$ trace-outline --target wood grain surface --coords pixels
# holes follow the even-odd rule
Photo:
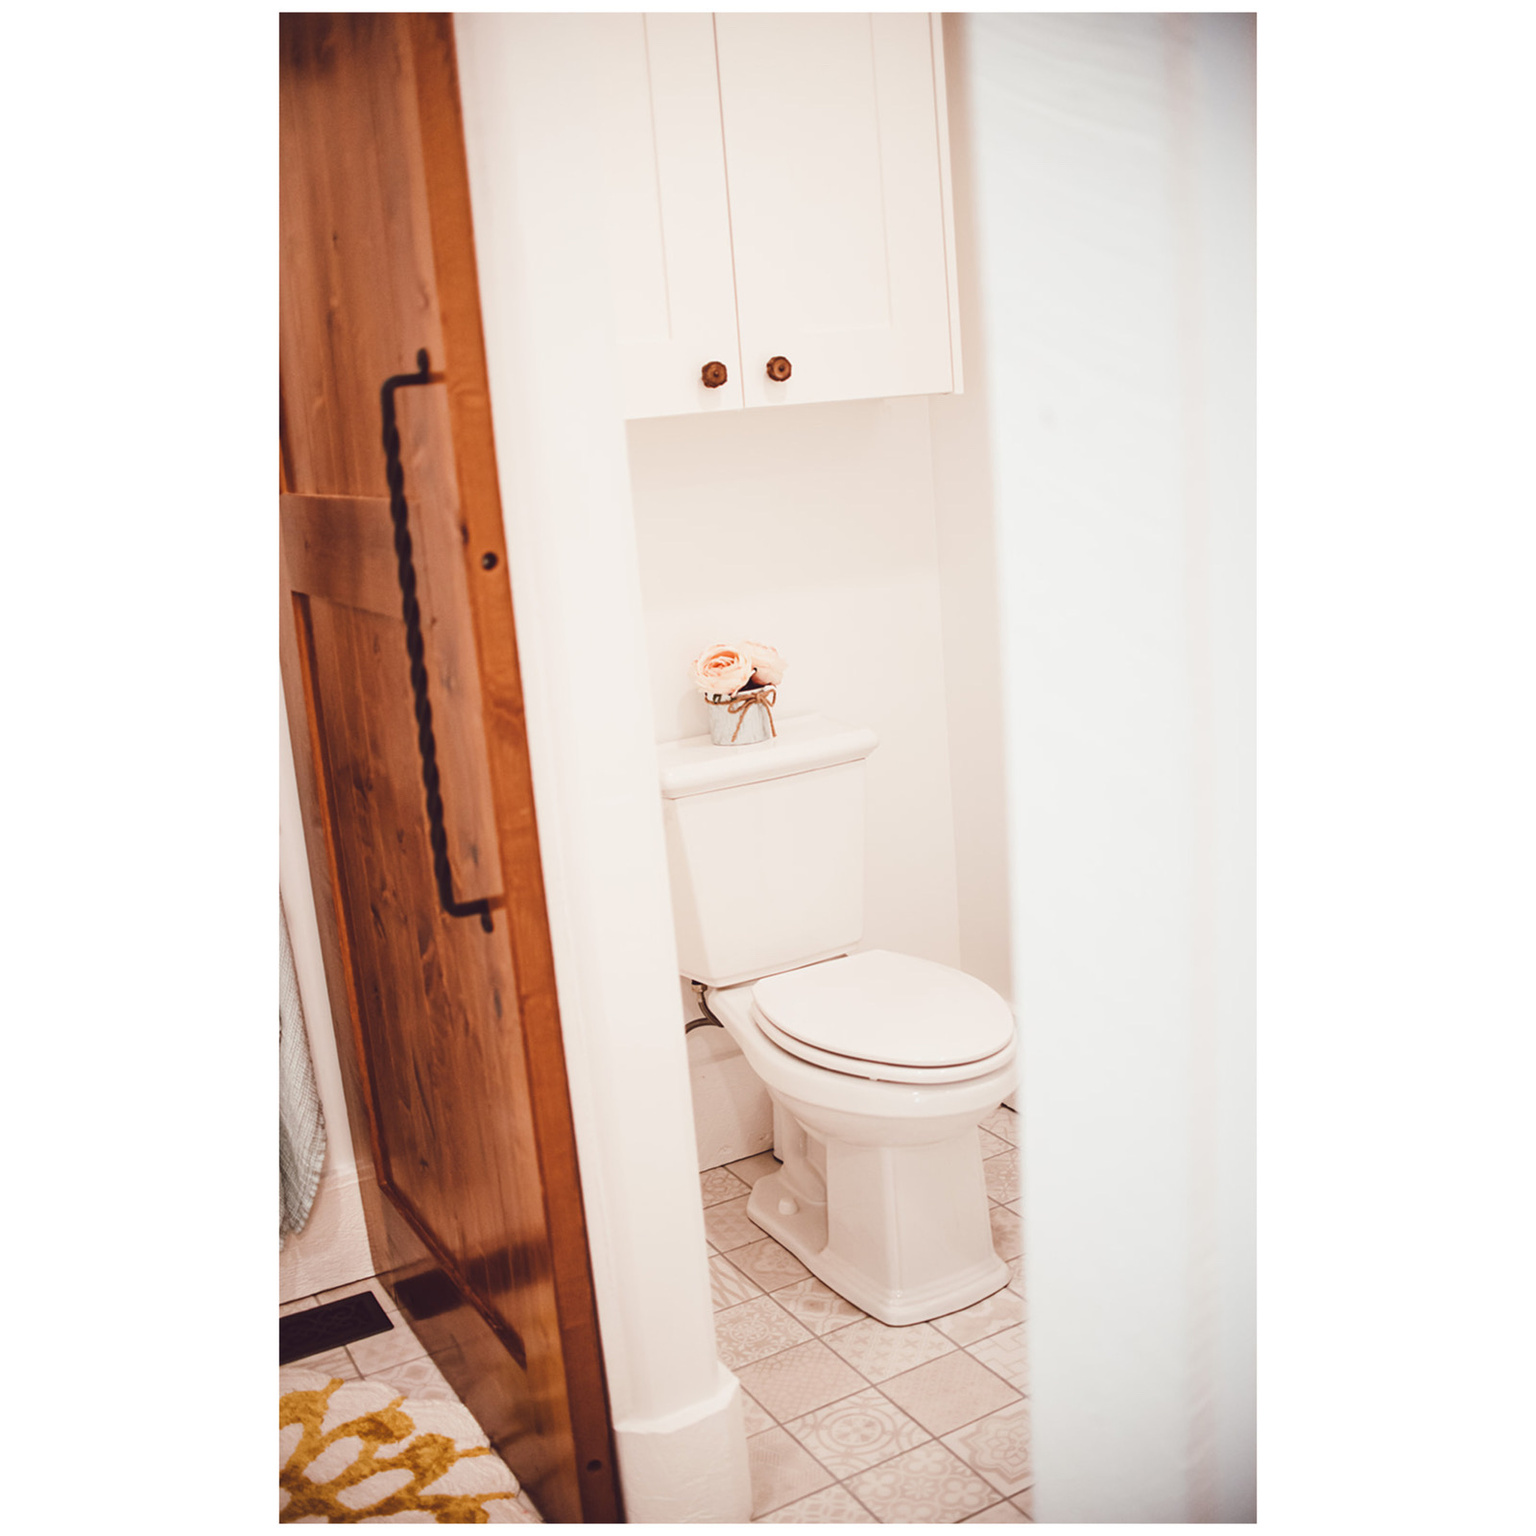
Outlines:
[[[384,1197],[369,1208],[370,1240],[409,1317],[412,1296],[451,1294],[454,1303],[413,1317],[440,1366],[552,1522],[621,1520],[542,881],[490,417],[450,16],[282,16],[281,502],[284,676],[334,1016],[360,1165],[373,1165]],[[412,371],[422,346],[444,382],[399,391],[397,404],[455,896],[493,898],[494,932],[441,912],[434,881],[381,443],[379,388],[388,375]]]

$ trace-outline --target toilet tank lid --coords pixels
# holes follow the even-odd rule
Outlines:
[[[706,734],[662,745],[657,752],[662,797],[671,799],[780,778],[867,757],[878,744],[878,736],[868,727],[852,727],[819,714],[790,718],[776,717],[777,735],[764,742],[745,746],[714,746]]]

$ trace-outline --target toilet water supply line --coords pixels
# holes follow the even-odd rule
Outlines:
[[[705,984],[695,980],[690,980],[690,985],[693,989],[699,1006],[703,1011],[704,1016],[685,1023],[685,1034],[697,1028],[711,1026],[724,1028],[723,1023],[714,1015],[707,1002]]]

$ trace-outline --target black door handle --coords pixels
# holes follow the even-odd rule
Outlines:
[[[415,572],[394,397],[399,388],[444,382],[444,375],[430,373],[428,351],[422,348],[417,354],[418,373],[390,376],[381,387],[381,408],[391,515],[417,729],[417,739],[428,818],[433,867],[440,902],[445,913],[456,918],[478,915],[484,932],[493,932],[490,897],[462,903],[454,897],[430,703]]]

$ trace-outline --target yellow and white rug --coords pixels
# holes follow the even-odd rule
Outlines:
[[[491,1447],[476,1421],[461,1403],[411,1399],[381,1381],[345,1381],[310,1371],[289,1369],[280,1373],[280,1523],[541,1523],[511,1471]]]

